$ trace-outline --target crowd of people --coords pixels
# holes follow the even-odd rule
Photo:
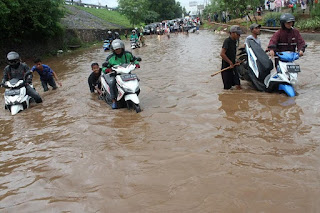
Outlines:
[[[53,90],[57,89],[57,82],[60,87],[62,86],[57,75],[49,66],[42,63],[41,59],[38,58],[34,60],[34,65],[31,70],[27,64],[22,62],[18,53],[12,51],[7,54],[7,65],[4,70],[4,73],[1,85],[13,78],[20,79],[26,81],[26,86],[27,94],[34,98],[37,103],[41,103],[42,99],[39,94],[30,84],[32,84],[32,72],[38,72],[44,92],[49,90],[48,85],[52,87]],[[135,60],[131,52],[126,51],[124,42],[119,37],[117,38],[111,32],[108,32],[108,36],[112,37],[111,49],[112,53],[107,58],[101,68],[98,63],[92,63],[91,66],[92,72],[88,78],[89,89],[92,94],[96,92],[101,96],[101,86],[100,77],[102,73],[110,75],[110,92],[112,99],[112,109],[117,109],[116,95],[117,91],[115,81],[115,76],[111,73],[111,68],[116,65],[133,62],[136,66],[136,68],[140,68],[139,62]],[[275,52],[284,51],[297,51],[301,57],[303,56],[305,49],[305,43],[298,30],[294,28],[295,18],[291,13],[286,13],[280,16],[281,29],[274,33],[270,40],[267,50],[273,59]],[[229,33],[229,37],[224,40],[220,53],[222,60],[222,69],[228,68],[227,70],[221,73],[224,89],[231,89],[234,85],[236,89],[241,89],[241,86],[239,76],[235,68],[240,63],[236,61],[237,48],[239,45],[239,39],[243,32],[238,24],[230,27]],[[246,39],[245,45],[248,40],[252,40],[261,46],[261,41],[258,37],[261,33],[260,29],[261,25],[255,23],[250,26],[251,36],[250,34]],[[134,29],[132,33],[131,37],[137,40],[141,39],[141,34]]]

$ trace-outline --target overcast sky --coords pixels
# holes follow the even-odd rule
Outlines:
[[[83,3],[87,3],[96,4],[98,5],[100,3],[102,5],[108,5],[108,7],[117,7],[118,5],[117,0],[82,0]],[[197,1],[199,5],[200,4],[203,4],[204,2],[208,2],[210,1],[202,0],[176,0],[176,2],[179,1],[182,7],[186,7],[187,12],[188,11],[192,10],[196,10],[196,7],[190,8],[189,5],[189,1]]]

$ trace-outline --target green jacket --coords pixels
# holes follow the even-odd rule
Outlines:
[[[107,73],[104,71],[108,68],[110,68],[116,65],[127,64],[129,64],[133,59],[134,61],[134,57],[131,52],[125,51],[124,52],[121,57],[120,57],[115,54],[114,53],[108,56],[106,60],[108,62],[108,66],[102,69],[103,73]],[[135,60],[133,63],[135,64],[139,64],[139,62]]]
[[[139,41],[137,40],[139,39],[137,34],[132,34],[130,37],[130,39],[135,39],[135,41]]]

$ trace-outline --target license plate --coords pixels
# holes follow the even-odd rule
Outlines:
[[[5,95],[8,96],[13,96],[21,94],[20,93],[20,89],[16,89],[18,90],[9,90],[5,91]]]
[[[287,68],[288,72],[295,73],[300,72],[300,66],[298,65],[287,65]]]
[[[137,75],[135,74],[129,74],[125,75],[121,75],[121,79],[124,81],[128,81],[137,79]]]

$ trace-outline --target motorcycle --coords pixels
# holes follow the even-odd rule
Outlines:
[[[110,50],[110,46],[111,42],[109,39],[105,39],[107,40],[104,40],[103,47],[104,51]]]
[[[135,38],[131,38],[133,39],[130,39],[131,44],[131,48],[133,49],[140,48],[140,46],[138,42]]]
[[[10,114],[14,115],[21,111],[30,107],[30,103],[35,100],[33,98],[26,94],[26,89],[25,84],[27,83],[23,80],[21,80],[14,78],[10,80],[5,82],[2,86],[6,88],[5,91],[4,95],[5,105],[5,109],[7,109],[12,113]],[[32,87],[33,88],[32,84],[28,84]]]
[[[125,64],[119,65],[112,67],[112,72],[107,74],[101,74],[101,90],[102,92],[101,97],[105,100],[107,104],[111,105],[112,101],[110,91],[110,87],[109,85],[111,80],[111,76],[114,75],[116,80],[117,96],[116,100],[119,108],[127,107],[129,109],[133,108],[137,113],[141,112],[140,103],[138,96],[140,92],[139,80],[137,75],[131,72],[136,69],[136,65],[132,63],[128,63],[130,64]],[[141,61],[141,58],[136,58],[137,61]]]
[[[251,82],[254,87],[259,91],[269,92],[273,92],[277,91],[280,92],[284,92],[290,97],[294,97],[296,94],[294,87],[298,83],[297,77],[297,73],[300,72],[300,66],[293,62],[299,58],[299,54],[294,52],[277,52],[279,63],[275,70],[273,70],[273,63],[265,52],[256,42],[252,40],[248,40],[246,44],[245,51],[242,51],[241,55],[238,59],[244,59],[245,61],[242,65],[237,68],[241,79]]]

